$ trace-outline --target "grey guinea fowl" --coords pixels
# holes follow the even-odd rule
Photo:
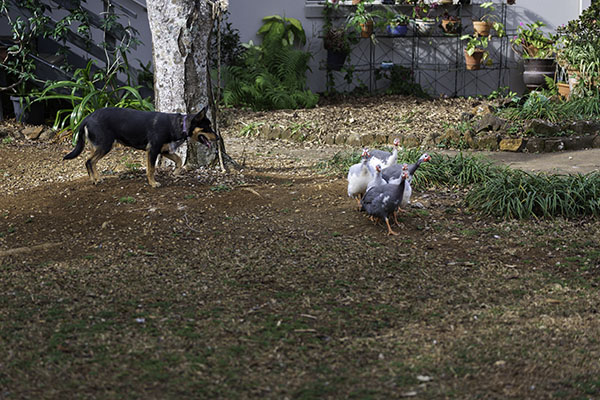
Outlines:
[[[375,168],[375,177],[371,180],[367,186],[366,191],[367,192],[372,188],[384,184],[389,183],[383,179],[382,176],[382,170],[380,165],[378,163]]]
[[[405,180],[408,176],[408,172],[405,171],[402,176],[400,184],[385,184],[371,188],[364,196],[361,203],[362,204],[362,208],[368,215],[385,221],[388,229],[388,235],[399,235],[392,230],[389,221],[389,216],[395,213],[402,199],[404,191]]]
[[[398,156],[398,147],[400,143],[399,139],[397,137],[393,142],[394,149],[391,153],[386,151],[380,150],[372,150],[370,153],[372,157],[369,164],[373,170],[378,163],[383,170],[393,165],[396,165]]]
[[[361,156],[361,162],[353,165],[349,169],[347,178],[348,182],[348,196],[356,199],[359,207],[360,207],[360,200],[366,191],[367,186],[374,176],[368,164],[369,158],[371,157],[367,149],[363,149],[363,152]]]

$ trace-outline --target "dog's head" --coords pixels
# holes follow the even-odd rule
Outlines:
[[[216,133],[214,132],[212,128],[210,119],[206,116],[208,108],[209,107],[205,107],[193,117],[190,124],[190,137],[195,140],[204,144],[208,147],[210,147],[212,142],[215,142],[218,138]]]

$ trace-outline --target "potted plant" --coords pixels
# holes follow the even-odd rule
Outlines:
[[[480,4],[480,8],[484,10],[484,14],[479,17],[479,19],[473,19],[473,28],[476,33],[481,36],[489,36],[492,28],[495,30],[498,36],[504,36],[504,26],[499,20],[499,16],[493,12],[495,12],[495,8],[492,1],[488,1]]]
[[[440,25],[445,35],[451,36],[455,36],[461,33],[462,29],[462,26],[460,17],[449,14],[447,10],[445,10],[442,16]]]
[[[517,33],[510,41],[512,49],[523,58],[523,64],[524,68],[523,79],[526,86],[530,89],[534,89],[547,86],[545,77],[549,77],[553,79],[556,70],[555,59],[555,47],[556,37],[550,34],[546,35],[540,30],[546,25],[540,21],[535,21],[534,23],[528,24],[520,23],[517,29]]]
[[[368,9],[368,5],[374,1],[372,0],[364,0],[357,4],[355,10],[348,15],[346,22],[347,27],[361,33],[360,36],[364,38],[369,38],[373,36],[374,19],[381,16],[381,12]]]
[[[327,69],[339,71],[343,66],[347,57],[351,50],[351,46],[345,27],[331,27],[325,32],[324,41],[324,47],[327,51]]]
[[[465,61],[467,70],[476,70],[480,69],[482,63],[491,64],[491,60],[489,58],[489,53],[487,49],[490,37],[488,36],[480,36],[475,33],[474,34],[461,36],[461,40],[466,40],[467,42],[464,49]]]
[[[426,3],[422,0],[421,0],[413,7],[413,16],[415,23],[416,29],[419,34],[425,36],[431,35],[435,29],[436,25],[436,21],[435,12],[438,6],[438,2]]]
[[[386,30],[389,35],[394,36],[405,36],[408,30],[408,26],[410,22],[410,19],[407,15],[400,13],[399,14],[389,13],[387,17]]]

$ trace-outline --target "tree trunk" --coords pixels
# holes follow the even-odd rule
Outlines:
[[[186,113],[191,114],[198,112],[206,105],[212,105],[209,101],[209,71],[208,52],[213,21],[212,2],[205,0],[147,0],[148,16],[152,35],[153,49],[155,104],[157,111]],[[215,145],[209,149],[192,141],[179,147],[177,152],[188,166],[195,167],[208,165],[215,160],[217,154]],[[214,110],[210,110],[209,115],[213,115]]]

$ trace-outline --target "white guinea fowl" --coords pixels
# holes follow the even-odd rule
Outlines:
[[[387,181],[383,179],[381,166],[378,163],[375,168],[375,177],[371,180],[367,186],[366,191],[367,192],[372,188],[384,184],[388,183]]]
[[[407,168],[408,176],[406,180],[403,197],[400,204],[400,208],[404,208],[410,204],[410,199],[412,195],[412,189],[411,185],[413,177],[415,172],[423,162],[427,162],[431,160],[431,156],[426,153],[424,153],[417,161],[416,163],[408,165]]]
[[[362,158],[361,162],[353,165],[349,168],[347,180],[348,180],[348,196],[357,199],[358,205],[360,208],[360,201],[366,190],[369,183],[373,178],[373,173],[368,164],[368,162],[371,156],[365,148],[360,158]]]
[[[389,216],[395,213],[402,199],[404,191],[405,180],[408,176],[408,172],[406,170],[402,175],[400,184],[389,184],[389,183],[374,187],[367,191],[362,200],[362,209],[370,216],[385,221],[388,229],[388,235],[399,235],[392,230],[389,221]]]
[[[386,151],[380,150],[373,150],[370,152],[371,156],[372,156],[369,162],[369,164],[373,170],[375,166],[379,164],[383,170],[393,165],[396,165],[398,156],[398,147],[400,143],[399,139],[397,137],[393,142],[394,149],[391,153]]]

